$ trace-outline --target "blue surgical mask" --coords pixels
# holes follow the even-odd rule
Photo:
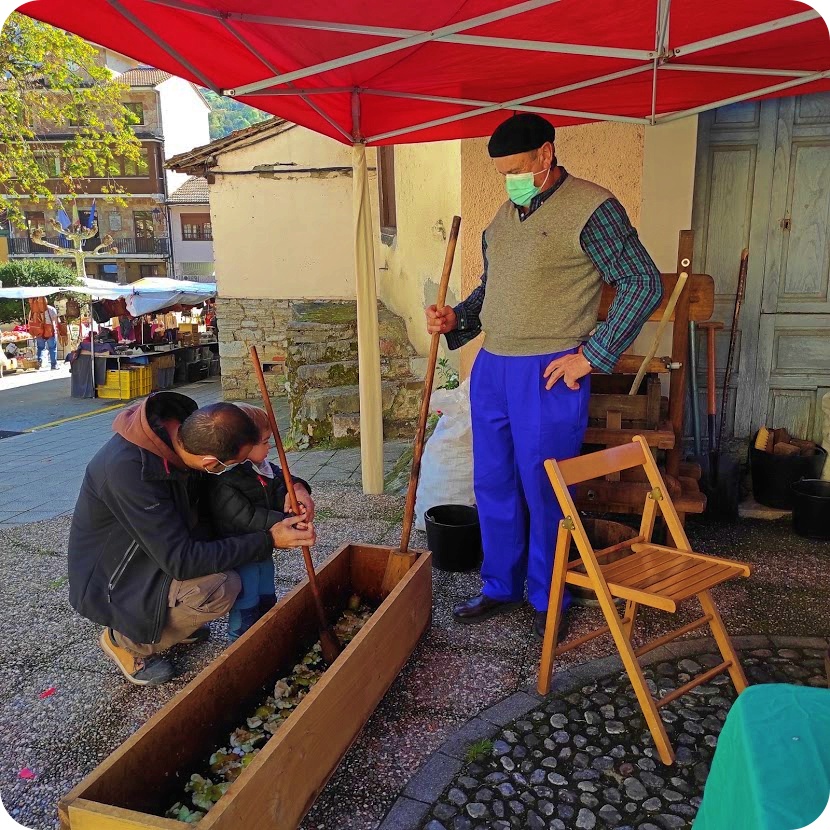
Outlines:
[[[534,185],[535,176],[542,171],[521,173],[517,174],[506,174],[505,179],[505,186],[509,199],[517,205],[524,207],[528,207],[535,196],[539,194],[549,178],[550,172],[550,168],[548,168],[548,172],[540,188]]]

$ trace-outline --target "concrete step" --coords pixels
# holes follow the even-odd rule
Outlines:
[[[343,339],[330,339],[319,342],[289,342],[287,353],[287,364],[292,368],[299,365],[308,364],[318,364],[357,359],[357,338],[345,338]]]
[[[355,385],[358,380],[358,364],[356,360],[349,361],[318,363],[299,365],[296,369],[296,378],[308,388],[329,388]]]
[[[359,414],[336,413],[332,417],[332,428],[333,438],[339,443],[352,440],[359,441],[360,431],[360,419]],[[385,441],[398,438],[405,439],[415,438],[416,419],[404,420],[397,420],[384,416],[383,423],[383,432]]]
[[[359,389],[356,385],[309,389],[302,397],[299,408],[291,413],[292,432],[296,435],[309,435],[313,445],[333,441],[341,442],[359,434]],[[407,430],[417,419],[423,385],[421,380],[410,378],[400,381],[384,381],[381,388],[384,424],[395,425],[395,434],[407,434]]]
[[[356,340],[357,334],[357,325],[356,320],[351,323],[289,322],[286,327],[288,344],[300,344],[311,343],[316,344],[329,342],[335,340]]]
[[[312,389],[329,388],[358,384],[358,360],[344,360],[339,361],[301,364],[292,370],[297,380],[306,390]],[[383,381],[407,381],[422,379],[425,369],[425,361],[420,358],[381,358],[381,375]]]

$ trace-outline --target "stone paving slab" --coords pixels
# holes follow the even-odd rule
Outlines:
[[[112,423],[124,407],[102,407],[97,400],[77,410],[86,417],[0,440],[0,478],[14,477],[14,485],[7,488],[0,487],[0,526],[37,522],[64,515],[73,510],[87,463],[112,434]],[[293,473],[311,484],[360,483],[360,448],[347,448],[338,450],[312,450],[287,453],[287,457]],[[31,414],[37,412],[44,393],[69,396],[69,389],[47,382],[15,389],[14,394],[21,400],[18,409],[30,411],[24,420],[27,430],[47,422],[45,414],[39,419]],[[201,406],[220,401],[223,397],[219,381],[203,381],[176,389],[193,398]],[[408,446],[410,442],[394,441],[384,445],[384,470],[388,473]],[[278,425],[284,434],[287,430],[289,417],[287,398],[275,398],[274,404]],[[70,403],[58,411],[62,416],[78,414]],[[11,392],[5,391],[2,403],[5,418]],[[268,457],[275,463],[280,463],[274,449]]]

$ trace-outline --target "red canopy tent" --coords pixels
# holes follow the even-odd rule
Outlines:
[[[61,0],[36,0],[20,7],[24,13],[306,127],[355,147],[355,218],[360,340],[361,420],[364,490],[375,492],[382,487],[379,356],[377,351],[374,265],[364,146],[485,136],[511,111],[537,111],[559,126],[602,120],[658,124],[746,99],[830,90],[830,52],[827,27],[818,13],[805,4],[788,0],[535,0],[509,4],[501,0],[457,0],[450,2],[391,3],[378,0],[319,0],[312,4],[293,0],[87,0],[81,6]]]
[[[359,138],[370,144],[417,142],[487,135],[504,116],[503,110],[528,110],[548,115],[557,126],[600,120],[656,123],[746,98],[829,89],[830,59],[827,28],[820,15],[805,4],[786,0],[532,0],[511,5],[499,0],[399,3],[370,0],[320,0],[316,3],[260,0],[87,0],[81,7],[61,0],[37,0],[20,7],[24,13],[292,121],[350,144]]]

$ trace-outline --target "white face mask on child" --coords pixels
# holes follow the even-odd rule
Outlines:
[[[249,459],[249,462],[258,473],[269,478],[273,478],[274,474],[273,467],[267,458],[257,464]]]

